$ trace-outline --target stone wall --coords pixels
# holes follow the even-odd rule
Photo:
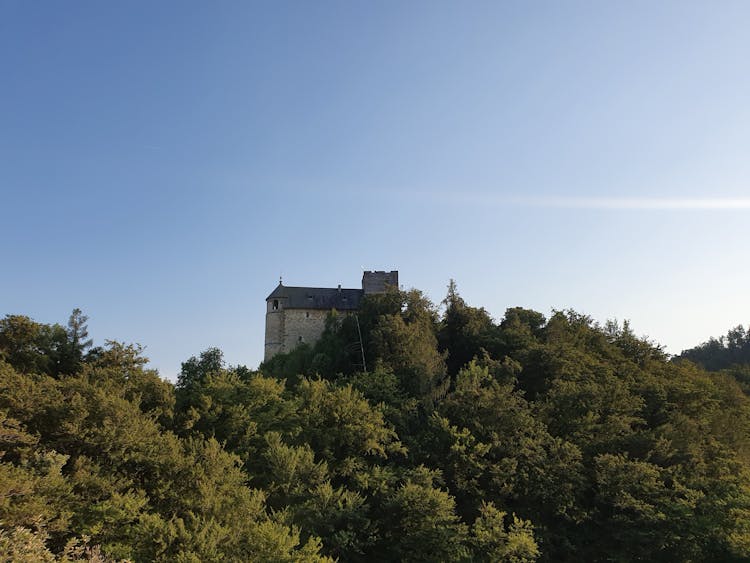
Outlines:
[[[387,287],[392,287],[398,289],[398,271],[392,271],[388,272],[382,271],[366,271],[363,273],[362,284],[362,288],[365,294],[382,293],[386,291]]]
[[[268,360],[275,355],[283,351],[285,326],[285,312],[283,309],[273,310],[269,307],[266,316],[265,341],[264,360]]]
[[[277,310],[268,309],[266,317],[266,339],[264,359],[267,360],[279,353],[287,353],[302,343],[314,344],[321,336],[325,328],[325,322],[329,311],[317,309],[285,309],[281,308]]]
[[[316,309],[286,309],[285,314],[284,343],[284,351],[287,352],[302,343],[314,344],[321,336],[325,328],[325,321],[329,311]]]

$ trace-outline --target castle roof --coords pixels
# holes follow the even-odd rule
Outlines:
[[[355,310],[359,308],[359,304],[364,292],[360,289],[328,288],[296,287],[286,286],[280,283],[268,297],[267,301],[273,299],[287,299],[283,307],[291,309]]]

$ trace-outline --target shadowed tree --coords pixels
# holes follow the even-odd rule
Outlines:
[[[491,343],[496,332],[496,328],[489,314],[482,308],[469,307],[458,293],[454,280],[450,280],[446,297],[443,302],[445,306],[445,311],[440,323],[438,335],[440,350],[447,353],[446,363],[449,374],[454,377],[460,369],[477,356],[481,356],[484,349],[492,349]]]
[[[87,324],[88,318],[79,308],[74,309],[69,318],[66,331],[67,340],[61,351],[59,363],[57,369],[57,375],[69,375],[77,373],[80,369],[84,359],[84,354],[87,349],[91,348],[93,341],[88,338],[88,329]]]

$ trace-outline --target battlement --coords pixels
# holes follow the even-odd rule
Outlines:
[[[392,271],[388,272],[384,271],[364,271],[362,279],[362,289],[365,295],[376,293],[384,293],[389,286],[398,290],[398,271]]]

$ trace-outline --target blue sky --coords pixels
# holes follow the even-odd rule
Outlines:
[[[635,330],[665,345],[673,354],[750,320],[750,270],[747,239],[750,210],[750,5],[746,2],[134,2],[36,2],[5,0],[0,3],[0,201],[3,226],[0,314],[22,313],[42,322],[65,322],[73,307],[84,309],[97,344],[109,339],[142,343],[159,373],[173,379],[182,361],[210,346],[222,347],[229,362],[256,366],[262,357],[265,298],[282,274],[287,285],[358,287],[362,269],[399,269],[402,285],[421,288],[438,303],[452,277],[466,300],[500,318],[508,306],[526,306],[543,312],[570,307],[600,320],[629,318]]]

